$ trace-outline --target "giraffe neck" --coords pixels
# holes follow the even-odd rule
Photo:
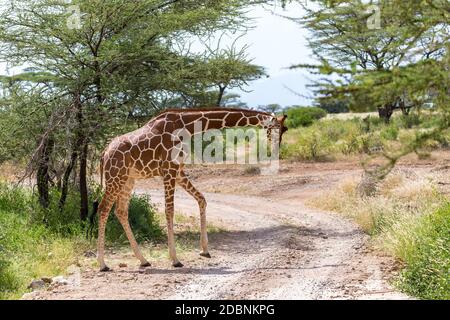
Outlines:
[[[207,130],[251,126],[265,128],[269,122],[273,119],[273,116],[267,113],[250,110],[234,109],[229,109],[223,110],[219,109],[211,110],[203,111],[201,110],[190,112],[189,111],[180,113],[181,123],[182,126],[192,133],[194,133],[195,123],[197,123],[197,130],[201,123],[201,131],[203,132]]]

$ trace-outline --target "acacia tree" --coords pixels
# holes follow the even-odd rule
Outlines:
[[[220,48],[220,41],[216,49],[212,49],[206,45],[207,52],[193,55],[184,62],[189,64],[189,68],[181,66],[176,72],[177,76],[171,85],[177,93],[176,96],[172,96],[168,104],[173,103],[177,106],[183,107],[216,106],[223,106],[228,104],[226,91],[238,88],[244,91],[249,82],[258,79],[266,74],[264,68],[251,63],[245,52],[248,47],[244,47],[238,50],[233,46],[226,48]]]
[[[399,0],[386,0],[374,1],[369,4],[361,1],[345,0],[327,1],[315,1],[314,9],[304,6],[306,13],[299,23],[312,34],[308,38],[309,45],[320,64],[316,65],[299,65],[294,67],[309,68],[312,72],[323,76],[312,85],[319,100],[338,100],[349,101],[351,110],[378,110],[380,117],[388,121],[394,109],[420,105],[431,91],[442,91],[445,81],[441,70],[446,70],[446,56],[448,52],[449,26],[449,6],[447,1],[419,1],[411,3]]]
[[[223,99],[227,90],[235,89],[237,88],[243,91],[248,82],[256,80],[266,75],[264,68],[260,66],[253,64],[246,54],[247,46],[237,49],[234,42],[231,46],[224,48],[220,47],[220,41],[218,41],[216,49],[205,44],[207,51],[197,56],[191,69],[191,73],[202,76],[195,79],[190,79],[195,81],[187,82],[184,88],[180,88],[183,98],[188,102],[194,105],[209,105],[222,106],[224,102]]]
[[[267,104],[269,105],[264,105],[258,106],[258,109],[265,112],[271,113],[275,113],[275,114],[280,112],[284,109],[283,108],[281,105],[277,104]]]
[[[405,141],[399,146],[383,149],[380,154],[386,162],[369,170],[370,156],[363,163],[368,181],[379,181],[387,175],[401,157],[412,152],[420,154],[423,144],[430,139],[438,139],[450,129],[450,89],[449,85],[450,53],[449,37],[450,5],[448,1],[442,0],[409,1],[393,0],[367,1],[337,0],[316,0],[311,8],[307,8],[301,0],[285,0],[285,4],[301,3],[304,7],[306,15],[294,21],[309,29],[308,42],[318,62],[314,65],[297,64],[291,68],[306,68],[320,77],[312,86],[320,104],[336,101],[345,101],[352,110],[378,110],[380,116],[388,122],[394,108],[412,106],[421,106],[424,102],[431,103],[439,116],[434,126],[426,130],[417,128],[414,138]]]
[[[37,110],[41,113],[36,103],[27,103],[32,89],[43,103],[51,103],[51,108],[44,108],[49,114],[45,117],[32,117],[26,114],[23,121],[39,121],[38,139],[35,143],[29,174],[37,171],[40,197],[44,206],[48,203],[49,172],[53,170],[49,165],[56,156],[55,149],[65,149],[65,163],[61,180],[62,194],[60,204],[64,205],[70,177],[74,168],[78,164],[78,185],[81,201],[80,218],[86,219],[88,212],[87,165],[89,156],[114,132],[123,126],[131,114],[150,114],[157,109],[156,93],[161,91],[178,92],[181,83],[190,82],[184,76],[189,72],[193,59],[177,52],[174,44],[188,37],[206,35],[219,30],[241,28],[244,23],[242,8],[248,3],[244,0],[147,0],[135,1],[75,0],[70,4],[61,1],[47,0],[16,0],[0,5],[0,60],[8,62],[12,66],[27,66],[26,72],[12,77],[3,77],[2,86],[10,91],[13,85],[22,94],[9,95],[8,103],[3,104],[11,108],[2,112],[15,111],[18,104],[24,105],[27,111]],[[18,102],[23,96],[27,99]]]
[[[210,55],[207,58],[207,63],[203,66],[207,76],[208,81],[218,89],[218,95],[215,105],[220,106],[226,90],[236,88],[243,90],[248,83],[248,82],[256,80],[265,75],[264,69],[262,67],[252,64],[245,54],[246,47],[239,50],[233,47],[221,50],[211,51]]]

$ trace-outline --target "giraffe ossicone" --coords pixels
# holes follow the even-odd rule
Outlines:
[[[200,238],[201,256],[210,258],[206,225],[206,208],[207,204],[204,196],[193,185],[184,172],[184,164],[176,155],[180,150],[180,131],[187,133],[187,137],[192,137],[199,130],[203,133],[210,130],[239,127],[258,127],[277,134],[277,142],[281,143],[282,134],[288,129],[283,125],[286,116],[276,117],[268,113],[251,110],[224,108],[210,108],[206,109],[168,109],[152,119],[142,128],[115,138],[108,146],[102,154],[100,169],[102,185],[104,180],[105,184],[103,197],[98,208],[99,219],[98,238],[98,259],[100,270],[105,271],[109,270],[104,261],[105,226],[112,207],[116,204],[115,214],[123,227],[135,255],[140,261],[143,267],[151,265],[141,253],[128,221],[128,207],[133,188],[136,180],[159,176],[163,177],[165,198],[165,211],[167,223],[169,255],[174,267],[179,267],[183,266],[176,256],[174,233],[173,227],[174,221],[174,195],[176,183],[197,200],[200,212]]]

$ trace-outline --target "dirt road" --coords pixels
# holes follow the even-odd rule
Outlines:
[[[208,222],[225,230],[210,234],[211,259],[202,258],[195,252],[188,252],[180,255],[185,268],[173,269],[166,257],[149,257],[153,267],[140,270],[129,249],[117,252],[110,250],[107,256],[110,265],[115,271],[108,273],[96,272],[95,257],[91,258],[90,266],[84,268],[79,281],[26,296],[35,299],[257,299],[403,299],[407,297],[393,289],[388,282],[396,266],[391,260],[370,249],[367,244],[368,239],[354,223],[334,214],[307,208],[304,203],[311,195],[330,187],[345,177],[359,174],[351,165],[337,169],[330,165],[329,170],[306,168],[294,170],[288,164],[277,177],[249,176],[234,171],[215,173],[202,168],[204,177],[197,178],[198,170],[190,173],[201,190],[216,191],[205,193],[208,203],[207,214]],[[197,204],[183,191],[177,189],[175,205],[177,212],[197,217],[198,213]],[[163,206],[162,188],[157,189],[158,181],[141,183],[135,191],[150,194],[156,206]],[[144,253],[149,256],[152,248],[144,247]],[[127,263],[123,268],[119,267],[119,263]],[[219,187],[223,192],[217,193]]]

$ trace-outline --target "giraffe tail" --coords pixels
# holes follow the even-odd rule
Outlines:
[[[87,232],[87,237],[92,240],[95,221],[95,217],[97,216],[100,200],[99,202],[99,198],[97,198],[93,203],[93,208],[92,213],[89,220],[89,226]],[[104,166],[104,156],[105,152],[103,152],[101,156],[100,163],[100,187],[101,193],[103,190],[103,186]]]

